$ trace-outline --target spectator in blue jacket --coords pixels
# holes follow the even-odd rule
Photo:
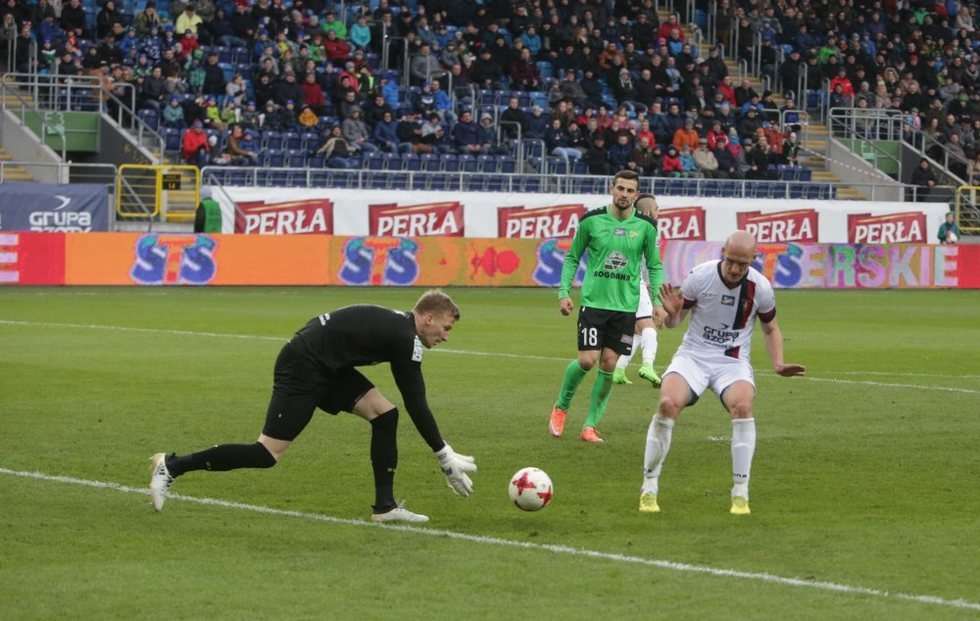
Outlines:
[[[399,106],[399,90],[398,85],[395,81],[391,80],[386,77],[382,77],[380,81],[381,85],[381,92],[386,102],[392,109],[397,110]]]
[[[476,155],[484,152],[480,139],[480,129],[477,123],[473,121],[472,114],[469,110],[464,110],[461,114],[459,120],[454,127],[452,132],[454,144],[460,153]]]
[[[399,141],[397,133],[397,122],[394,118],[393,114],[389,109],[383,112],[382,120],[376,123],[372,133],[372,141],[382,147],[386,152],[397,153]]]

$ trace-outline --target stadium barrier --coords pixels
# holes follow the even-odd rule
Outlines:
[[[165,220],[171,222],[192,222],[201,196],[201,171],[197,166],[164,164],[160,165],[125,164],[120,166],[116,177],[115,194],[115,207],[118,219],[150,219],[162,214]]]
[[[555,287],[559,282],[563,261],[570,243],[569,238],[521,239],[446,237],[340,237],[324,235],[262,236],[211,234],[107,233],[0,233],[0,283],[28,285],[325,285],[368,286],[504,286]],[[908,244],[787,244],[761,244],[755,265],[779,288],[875,289],[888,288],[980,288],[980,246]],[[678,284],[695,264],[720,257],[721,242],[668,241],[662,252],[668,281]],[[576,279],[583,276],[584,262]]]
[[[376,190],[225,187],[211,194],[222,208],[222,232],[258,234],[317,233],[353,236],[391,236],[402,237],[457,236],[473,238],[527,238],[564,237],[574,235],[580,217],[589,209],[608,205],[609,195],[586,194],[403,192]],[[660,233],[674,241],[722,241],[737,228],[749,230],[762,243],[936,243],[935,236],[949,208],[945,203],[926,203],[750,199],[689,196],[658,196]]]

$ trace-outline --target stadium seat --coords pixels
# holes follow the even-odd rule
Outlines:
[[[438,154],[429,153],[427,154],[422,154],[420,158],[421,162],[420,171],[437,172],[441,171],[441,159]]]
[[[412,153],[402,155],[402,169],[408,171],[421,171],[421,161],[419,155]]]
[[[288,149],[285,161],[285,166],[293,168],[301,168],[305,166],[307,157],[306,151],[299,149]]]
[[[467,154],[459,155],[460,169],[464,172],[477,172],[477,162],[475,157],[471,155]]]
[[[302,148],[302,140],[301,135],[297,132],[291,131],[283,133],[283,141],[284,143],[283,148],[293,150]]]
[[[441,156],[442,164],[442,169],[447,172],[458,172],[460,169],[460,160],[458,156],[454,154],[444,154]]]
[[[271,130],[264,130],[262,134],[262,146],[264,150],[279,150],[283,149],[285,144],[283,134],[277,131]]]
[[[498,173],[496,156],[483,154],[477,157],[477,171],[483,173]]]
[[[275,168],[282,167],[284,164],[285,154],[283,150],[279,149],[265,149],[264,151],[265,155],[263,163],[265,167]]]
[[[390,156],[390,154],[374,153],[367,156],[367,169],[372,170],[383,170],[387,168],[388,164],[386,156]]]

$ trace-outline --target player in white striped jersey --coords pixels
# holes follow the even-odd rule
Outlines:
[[[765,338],[766,347],[776,373],[788,377],[805,374],[805,366],[784,363],[782,334],[777,323],[774,293],[769,280],[751,266],[756,252],[755,240],[746,231],[736,231],[725,242],[722,260],[710,261],[696,266],[685,279],[679,292],[666,285],[660,291],[668,317],[666,326],[673,327],[682,322],[687,311],[691,310],[691,318],[682,343],[664,374],[658,411],[648,427],[644,460],[644,478],[640,502],[641,512],[658,512],[659,477],[670,446],[673,427],[682,410],[697,401],[706,388],[712,388],[732,417],[732,435],[731,446],[733,477],[731,514],[749,514],[749,478],[756,440],[753,404],[755,393],[754,377],[749,356],[754,320],[758,315]]]

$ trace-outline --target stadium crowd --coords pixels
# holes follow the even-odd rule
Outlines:
[[[953,164],[964,177],[980,173],[980,65],[975,4],[923,0],[719,0],[714,24],[719,37],[703,58],[675,14],[662,21],[653,0],[488,0],[474,3],[445,0],[373,0],[341,6],[326,0],[138,0],[136,5],[106,0],[98,7],[89,0],[3,0],[0,35],[16,48],[17,69],[27,72],[31,41],[36,41],[41,72],[98,75],[106,92],[121,94],[120,83],[137,85],[139,115],[166,136],[168,147],[189,163],[361,167],[370,156],[510,156],[517,140],[541,141],[545,153],[575,164],[575,171],[603,175],[626,167],[650,176],[694,176],[765,179],[799,163],[798,110],[824,96],[832,107],[881,108],[900,111],[906,131],[929,136],[963,158]],[[728,74],[724,49],[748,59],[756,40],[761,41],[761,67],[782,90],[761,92]],[[401,70],[408,70],[410,86],[400,85]],[[693,12],[703,23],[707,3]],[[392,70],[381,70],[384,53]]]

